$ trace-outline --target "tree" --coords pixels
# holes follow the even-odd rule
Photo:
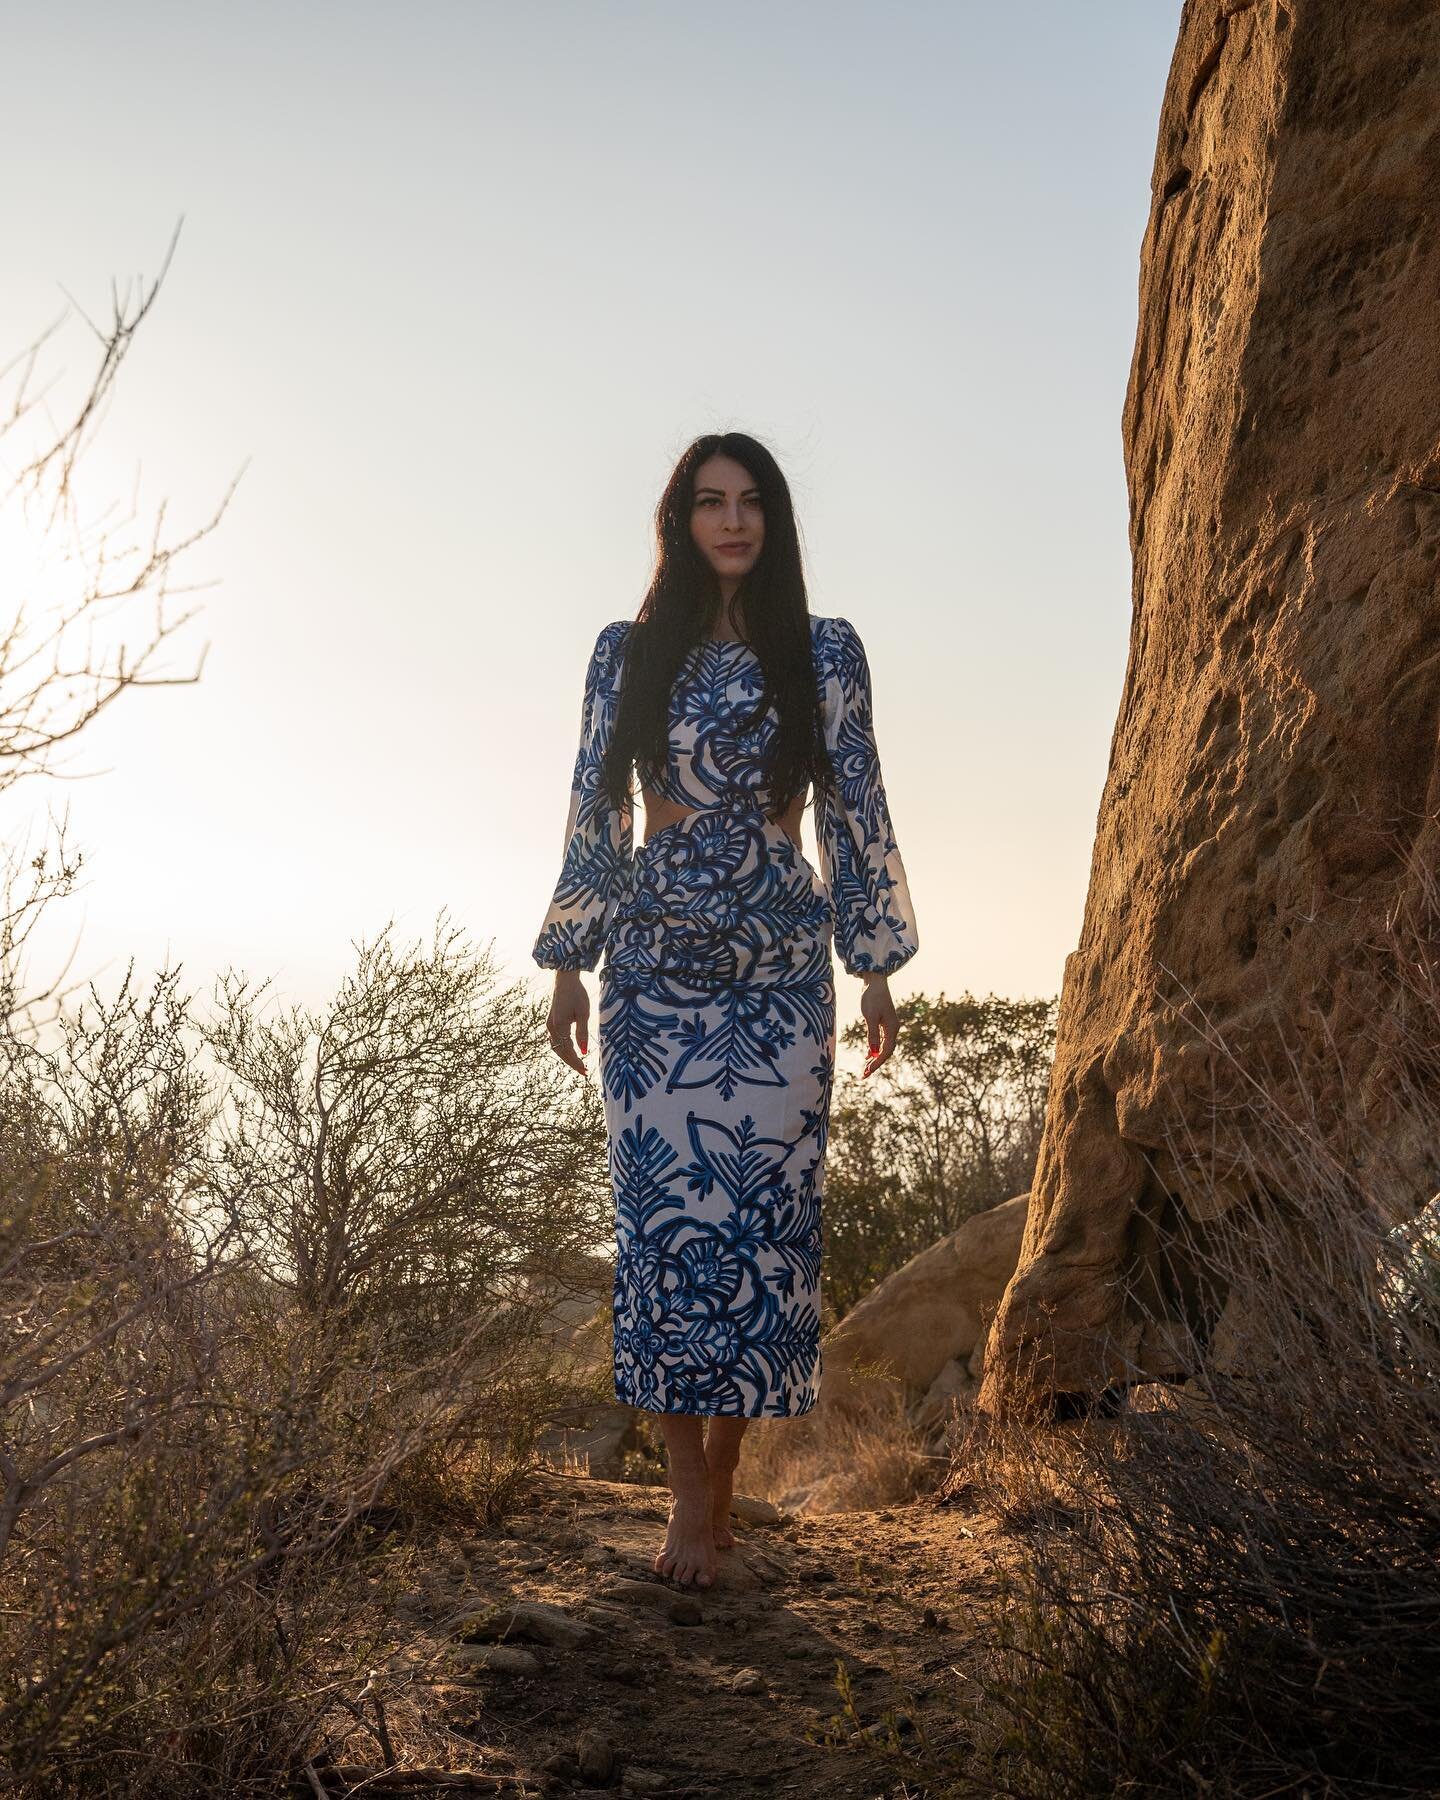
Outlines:
[[[124,359],[156,299],[178,240],[178,224],[159,274],[137,299],[112,291],[112,319],[103,326],[86,319],[100,345],[99,360],[85,393],[61,427],[51,426],[45,388],[33,388],[39,354],[64,315],[0,371],[0,453],[19,464],[0,473],[0,550],[4,555],[0,618],[0,798],[29,775],[55,772],[55,761],[118,697],[132,689],[193,683],[199,679],[205,652],[190,674],[167,673],[160,655],[195,613],[173,611],[174,571],[179,560],[218,525],[239,480],[237,475],[210,519],[180,539],[166,538],[163,500],[145,536],[132,543],[125,537],[137,516],[86,518],[77,492],[77,467],[92,442]],[[31,854],[10,843],[0,865],[0,1018],[16,1029],[39,1024],[42,1009],[59,1002],[63,970],[50,985],[23,993],[20,963],[25,944],[47,903],[74,889],[83,857],[67,840],[63,817],[47,842]]]
[[[825,1198],[827,1296],[837,1318],[894,1268],[959,1227],[968,1217],[1029,1188],[1038,1151],[1053,1053],[1058,999],[1010,1000],[992,994],[982,1001],[967,993],[956,1000],[916,996],[900,1005],[899,1050],[872,1078],[841,1075],[832,1114]],[[857,1022],[844,1033],[846,1044],[863,1047],[866,1027]]]

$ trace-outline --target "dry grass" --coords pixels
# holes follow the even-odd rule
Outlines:
[[[824,1513],[861,1510],[904,1503],[936,1486],[944,1471],[946,1461],[927,1447],[924,1437],[910,1425],[899,1388],[876,1382],[843,1411],[821,1405],[796,1420],[756,1420],[747,1431],[739,1480],[745,1492],[803,1512]]]
[[[1024,1553],[985,1629],[968,1699],[985,1725],[970,1778],[978,1791],[1059,1800],[1104,1793],[1424,1795],[1440,1788],[1433,1704],[1440,1672],[1440,1228],[1432,1205],[1440,1130],[1440,1013],[1433,891],[1428,909],[1392,941],[1396,996],[1380,1023],[1389,1049],[1387,1118],[1409,1121],[1402,1155],[1391,1130],[1355,1113],[1321,1119],[1318,1097],[1338,1091],[1334,1064],[1293,1053],[1283,1069],[1255,1069],[1195,1016],[1224,1073],[1224,1094],[1203,1134],[1177,1125],[1165,1147],[1170,1167],[1245,1196],[1192,1231],[1181,1250],[1208,1303],[1182,1341],[1189,1379],[1169,1388],[1136,1383],[1120,1416],[1060,1425],[1027,1408],[1017,1379],[1007,1417],[975,1419],[957,1461],[956,1482],[1004,1521]]]

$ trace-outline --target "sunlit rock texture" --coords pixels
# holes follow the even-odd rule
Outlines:
[[[1122,421],[1134,570],[1129,658],[1098,819],[1081,939],[1065,968],[1054,1084],[1021,1255],[991,1336],[980,1405],[997,1405],[1016,1370],[1047,1389],[1087,1393],[1125,1375],[1182,1373],[1187,1352],[1169,1320],[1205,1326],[1213,1297],[1197,1295],[1185,1247],[1219,1210],[1247,1202],[1244,1154],[1216,1180],[1197,1178],[1216,1094],[1242,1094],[1252,1073],[1282,1105],[1314,1106],[1319,1129],[1339,1139],[1358,1112],[1396,1154],[1395,1205],[1405,1206],[1434,1147],[1408,1137],[1386,1041],[1395,1016],[1375,941],[1393,907],[1406,915],[1436,868],[1440,627],[1440,4],[1425,0],[1187,0],[1162,106],[1150,212],[1141,248],[1138,330]]]

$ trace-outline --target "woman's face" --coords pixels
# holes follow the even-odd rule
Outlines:
[[[696,473],[691,519],[692,538],[703,556],[720,577],[727,596],[756,563],[764,538],[764,519],[759,490],[744,466],[726,455],[714,455],[701,464]]]

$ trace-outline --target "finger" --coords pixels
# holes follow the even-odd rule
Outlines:
[[[552,1049],[563,1061],[583,1075],[589,1073],[571,1041],[570,1028],[567,1026],[563,1028],[552,1029],[549,1035]]]
[[[894,1014],[886,1013],[871,1026],[869,1058],[864,1072],[867,1076],[884,1065],[892,1056],[896,1043],[898,1019]]]

